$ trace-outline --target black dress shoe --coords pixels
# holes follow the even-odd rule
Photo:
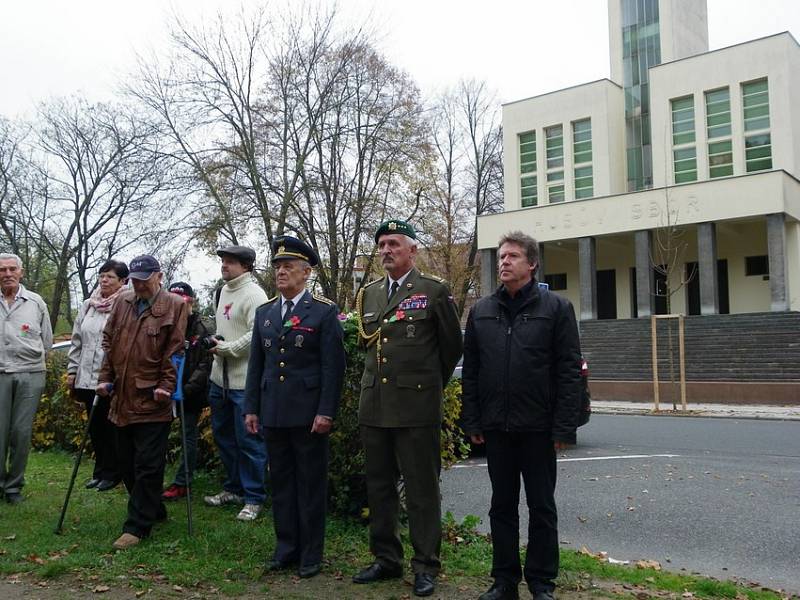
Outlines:
[[[310,578],[315,576],[320,573],[321,569],[321,565],[319,563],[299,567],[297,574],[301,578]]]
[[[91,489],[97,487],[101,480],[96,478],[92,478],[94,479],[90,479],[85,485],[86,490],[87,489]]]
[[[96,486],[97,491],[101,492],[110,490],[114,488],[119,485],[120,481],[119,480],[115,481],[111,480],[101,480]]]
[[[16,505],[21,503],[25,500],[21,493],[13,492],[6,492],[5,497],[6,502],[12,505]]]
[[[533,600],[554,600],[554,596],[552,591],[548,590],[541,590],[533,593]]]
[[[510,583],[500,581],[496,581],[487,592],[479,596],[478,600],[518,600],[519,596],[518,591],[518,586]]]
[[[353,577],[353,582],[359,584],[364,584],[382,580],[398,578],[402,576],[402,567],[391,568],[384,566],[377,562],[368,566]]]
[[[422,597],[432,595],[435,589],[435,581],[433,575],[426,573],[416,573],[413,590],[414,595]]]
[[[289,560],[272,559],[267,562],[266,566],[266,570],[275,572],[289,569],[293,565],[295,561]]]

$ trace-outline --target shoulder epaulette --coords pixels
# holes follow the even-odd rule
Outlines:
[[[442,278],[432,274],[420,272],[420,277],[438,282],[439,283],[446,284],[446,281]]]
[[[314,294],[312,294],[313,299],[317,301],[328,305],[332,305],[335,304],[333,301],[325,297]]]
[[[371,286],[382,281],[384,281],[384,278],[379,278],[370,282],[363,287],[365,288]]]
[[[259,309],[261,306],[265,306],[273,302],[279,298],[279,295],[277,295],[273,297],[268,299],[267,301],[260,305],[259,304]]]

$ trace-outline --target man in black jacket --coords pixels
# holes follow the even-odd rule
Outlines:
[[[538,242],[522,232],[512,232],[501,238],[498,247],[499,287],[494,294],[478,301],[469,313],[464,342],[462,419],[464,429],[475,444],[485,444],[492,491],[490,518],[493,548],[492,576],[496,582],[479,600],[518,599],[518,587],[523,571],[520,564],[518,507],[521,475],[524,482],[530,516],[524,576],[534,600],[552,600],[559,559],[556,505],[554,495],[556,480],[556,452],[574,443],[580,390],[580,346],[574,310],[569,301],[538,286],[533,274],[538,264]]]
[[[173,482],[161,495],[164,500],[176,500],[187,495],[187,487],[191,481],[197,458],[198,422],[203,408],[208,405],[208,383],[212,360],[212,356],[202,344],[202,340],[210,335],[209,330],[203,322],[199,314],[192,310],[195,294],[191,286],[183,282],[175,282],[169,286],[169,292],[181,296],[190,307],[185,338],[185,359],[182,383],[183,394],[188,474],[188,479],[182,455],[178,460],[176,473]]]

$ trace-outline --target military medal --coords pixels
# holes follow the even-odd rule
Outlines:
[[[303,348],[302,347],[304,340],[304,336],[302,335],[296,335],[295,339],[294,340],[295,347],[299,348]]]
[[[270,319],[266,319],[264,323],[264,327],[271,327],[271,321]]]
[[[265,348],[270,348],[272,344],[272,342],[271,338],[268,338],[264,340],[264,344]]]
[[[415,337],[415,325],[411,324],[408,324],[406,328],[406,337],[410,339]]]

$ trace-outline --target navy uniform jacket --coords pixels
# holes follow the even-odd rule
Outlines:
[[[316,415],[335,418],[340,398],[346,361],[343,343],[343,329],[338,319],[338,308],[331,300],[311,295],[307,290],[289,316],[282,320],[280,295],[257,308],[252,338],[245,392],[245,414],[256,414],[264,427],[310,427]],[[294,315],[296,323],[284,325]]]

